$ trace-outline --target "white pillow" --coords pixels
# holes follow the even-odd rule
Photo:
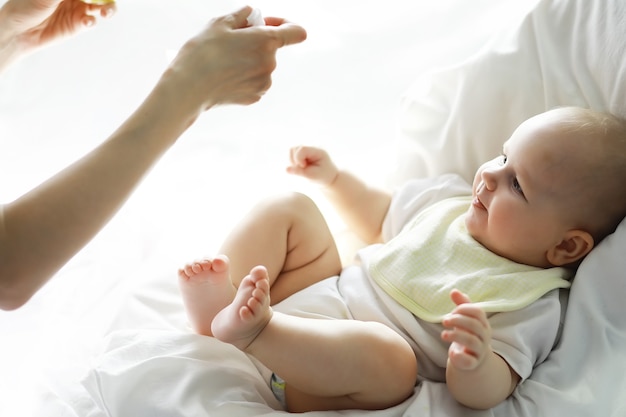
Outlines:
[[[543,0],[515,27],[497,37],[478,54],[458,66],[434,73],[418,81],[405,95],[399,121],[399,142],[397,180],[456,171],[470,182],[477,167],[500,152],[502,144],[523,120],[556,106],[565,105],[576,105],[626,116],[626,58],[626,4],[620,0]]]

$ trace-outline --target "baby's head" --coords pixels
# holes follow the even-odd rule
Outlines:
[[[613,232],[626,213],[626,194],[623,189],[626,182],[626,122],[613,116],[581,108],[566,107],[552,110],[533,117],[520,125],[503,147],[503,155],[482,165],[476,173],[473,188],[474,199],[466,217],[467,230],[478,241],[493,252],[518,262],[541,267],[575,265],[603,238]]]
[[[626,215],[626,121],[611,115],[580,108],[564,108],[555,110],[555,114],[561,114],[563,133],[581,142],[577,159],[574,155],[571,160],[572,165],[571,170],[575,182],[570,185],[574,188],[567,193],[571,198],[570,206],[575,205],[571,211],[573,221],[579,222],[579,226],[589,232],[597,243],[614,231],[620,222]],[[578,146],[573,139],[571,147]]]

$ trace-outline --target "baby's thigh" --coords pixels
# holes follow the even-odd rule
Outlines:
[[[308,197],[302,194],[295,193],[285,197],[288,201],[289,211],[288,216],[291,220],[287,237],[285,255],[281,270],[272,286],[272,301],[277,302],[301,289],[326,278],[340,274],[342,266],[338,250],[333,236],[324,217],[315,203]]]

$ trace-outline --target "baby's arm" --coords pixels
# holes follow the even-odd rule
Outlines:
[[[514,390],[520,379],[504,359],[491,350],[491,328],[484,311],[472,303],[466,295],[457,290],[452,290],[451,297],[457,306],[444,320],[443,325],[449,329],[443,331],[442,339],[450,343],[446,373],[446,381],[449,389],[456,400],[468,407],[478,409],[485,409],[493,407],[508,397]]]
[[[291,149],[290,154],[291,165],[286,169],[290,173],[305,177],[323,186],[324,193],[346,223],[365,243],[381,242],[382,224],[391,201],[391,194],[371,187],[351,173],[338,169],[329,156],[327,152],[319,148],[299,146]]]

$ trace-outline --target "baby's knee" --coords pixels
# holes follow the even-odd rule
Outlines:
[[[272,211],[277,214],[286,215],[301,215],[301,213],[313,210],[317,210],[317,207],[315,203],[310,197],[298,192],[287,192],[268,197],[259,203],[257,207]]]
[[[376,329],[375,329],[378,339],[376,344],[378,363],[376,367],[381,370],[377,378],[379,382],[379,389],[389,398],[391,398],[398,403],[409,397],[413,392],[417,379],[418,368],[415,354],[409,343],[399,334],[383,324],[375,323]]]
[[[299,192],[287,192],[281,197],[283,204],[285,208],[291,211],[291,214],[298,216],[305,216],[309,213],[314,212],[319,212],[318,208],[315,202],[308,196]]]

